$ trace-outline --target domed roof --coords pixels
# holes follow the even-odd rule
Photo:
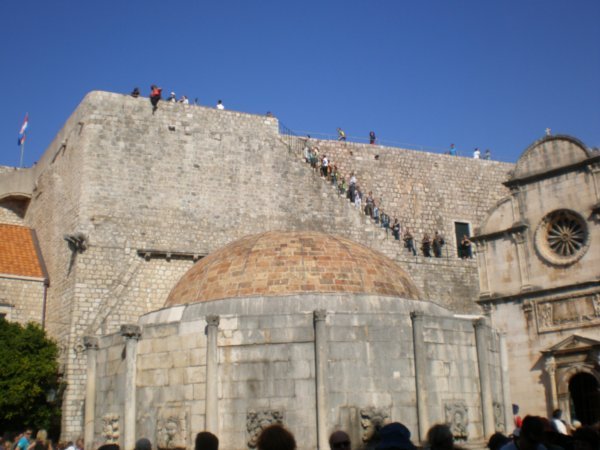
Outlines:
[[[259,296],[280,296],[305,293],[336,293],[373,294],[387,296],[396,296],[408,299],[418,299],[418,290],[403,269],[387,257],[371,249],[347,239],[318,232],[268,232],[245,237],[218,250],[199,261],[184,275],[170,293],[164,306],[171,306],[229,298]]]

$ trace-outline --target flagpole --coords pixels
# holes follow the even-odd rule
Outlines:
[[[21,147],[20,164],[20,168],[23,168],[23,163],[24,151],[25,145],[25,141],[24,139],[21,143]]]

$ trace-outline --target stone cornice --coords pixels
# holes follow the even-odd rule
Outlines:
[[[518,178],[513,178],[508,180],[503,183],[507,188],[512,189],[519,186],[525,185],[546,179],[555,177],[581,169],[596,163],[600,163],[600,155],[596,155],[572,164],[542,172],[533,174]]]

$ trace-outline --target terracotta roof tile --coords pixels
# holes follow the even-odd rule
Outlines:
[[[410,278],[397,264],[383,255],[347,239],[316,232],[277,232],[273,231],[240,239],[202,259],[185,274],[171,292],[166,302],[167,306],[215,300],[234,297],[259,296],[274,296],[305,293],[364,293],[418,299],[418,292]]]
[[[38,257],[31,228],[16,225],[0,224],[0,274],[3,274],[42,278],[44,276],[41,264]]]

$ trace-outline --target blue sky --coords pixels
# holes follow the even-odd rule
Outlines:
[[[442,152],[453,142],[461,152],[471,154],[474,147],[491,148],[495,160],[514,161],[529,144],[543,136],[546,126],[556,133],[575,135],[590,147],[600,147],[600,0],[335,0],[303,1],[239,0],[200,1],[98,0],[1,0],[0,5],[0,78],[4,96],[0,113],[0,165],[19,165],[17,134],[26,111],[30,118],[24,165],[28,166],[37,160],[86,93],[94,89],[128,93],[137,85],[145,96],[153,82],[212,107],[221,98],[228,109],[257,113],[273,112],[288,128],[304,133],[333,135],[339,125],[353,139],[365,139],[373,129],[382,142],[418,146]]]

